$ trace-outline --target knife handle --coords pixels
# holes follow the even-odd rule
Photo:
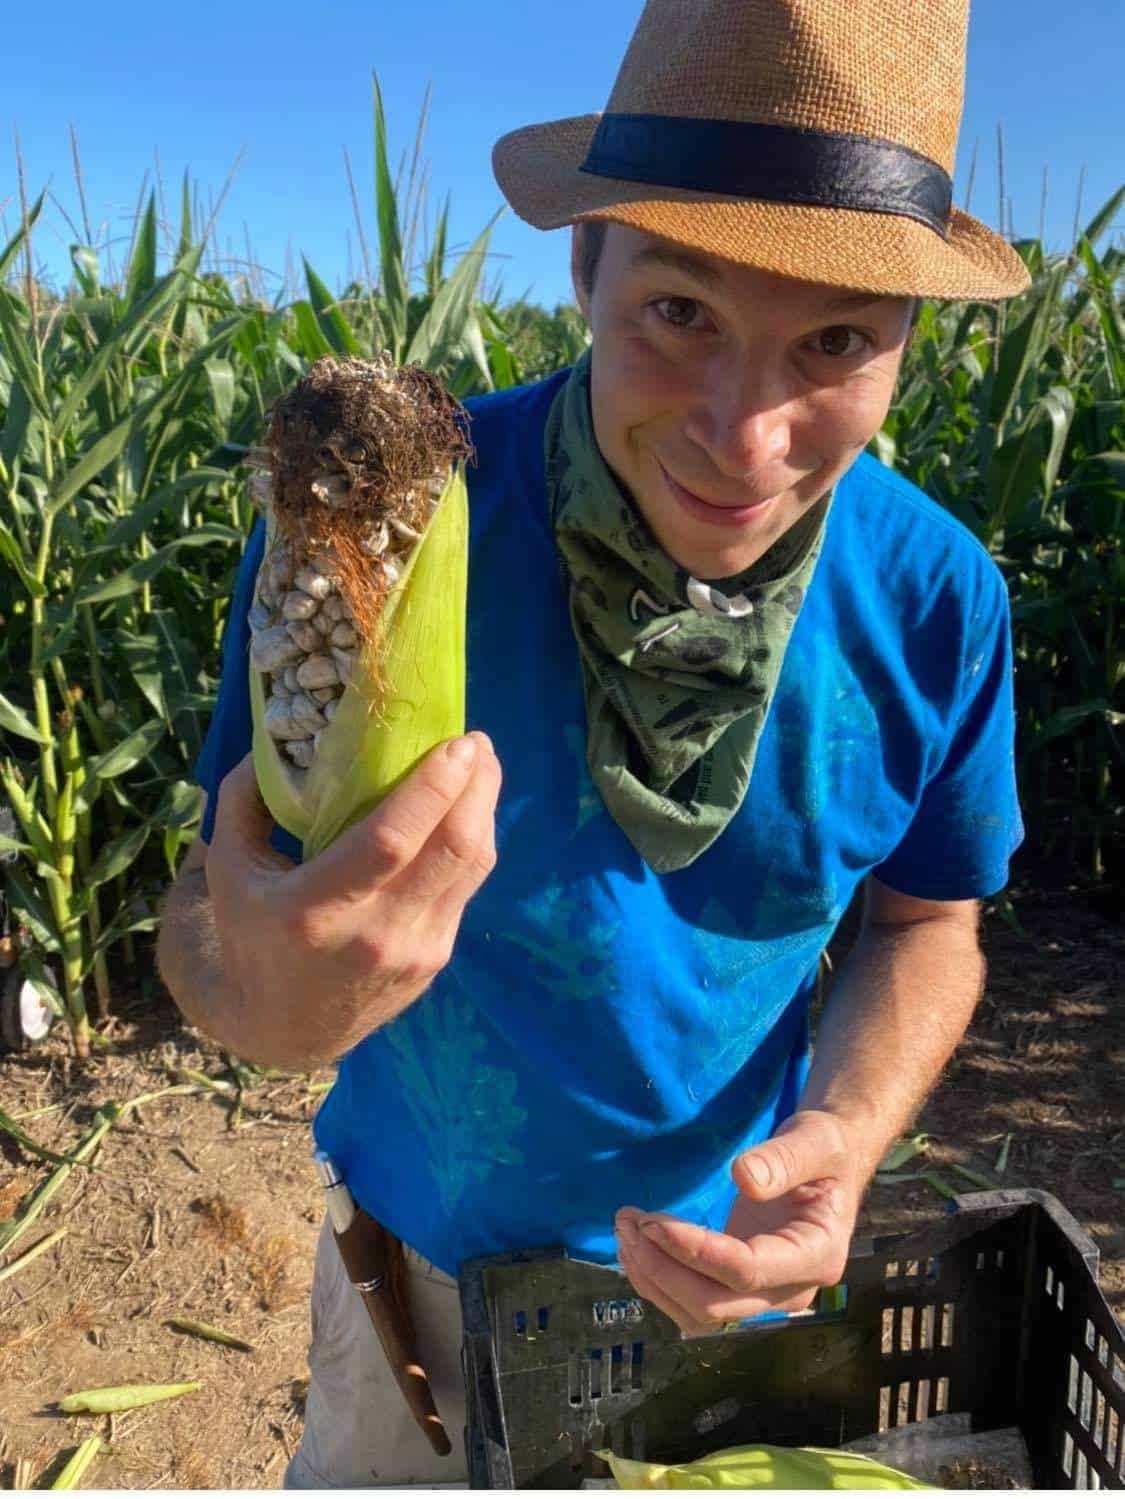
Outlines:
[[[452,1445],[437,1412],[429,1380],[417,1352],[416,1335],[409,1307],[409,1288],[402,1242],[357,1205],[355,1217],[345,1233],[333,1232],[347,1273],[363,1300],[396,1381],[415,1420],[437,1455],[449,1455]]]

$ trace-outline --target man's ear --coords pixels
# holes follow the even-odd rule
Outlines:
[[[578,222],[572,225],[571,259],[570,268],[576,300],[584,318],[590,323],[590,294],[583,275],[583,256],[586,227],[584,223]]]

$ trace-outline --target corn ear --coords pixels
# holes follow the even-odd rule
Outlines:
[[[169,1326],[185,1333],[238,1350],[248,1352],[255,1351],[250,1343],[218,1327],[186,1318],[176,1316],[169,1319]]]
[[[158,1385],[131,1385],[93,1389],[74,1393],[58,1401],[59,1409],[66,1414],[87,1413],[98,1415],[116,1413],[175,1398],[198,1391],[202,1386],[202,1381],[190,1381],[185,1383]]]
[[[435,510],[384,607],[376,647],[366,649],[306,772],[297,777],[283,760],[264,723],[266,700],[261,672],[250,668],[254,763],[262,795],[274,820],[303,843],[304,857],[311,858],[377,805],[435,745],[465,731],[465,620],[468,536],[467,492],[462,464],[456,464]],[[273,541],[272,521],[267,517],[267,552]]]

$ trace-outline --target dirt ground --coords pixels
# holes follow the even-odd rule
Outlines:
[[[0,1105],[50,1150],[74,1149],[99,1105],[187,1084],[185,1067],[227,1081],[226,1091],[167,1094],[131,1112],[107,1137],[92,1169],[76,1168],[8,1260],[60,1227],[67,1236],[0,1285],[0,1480],[47,1487],[81,1438],[100,1430],[109,1445],[84,1482],[98,1488],[275,1488],[299,1436],[306,1377],[307,1298],[320,1203],[309,1165],[309,1126],[327,1077],[259,1079],[239,1097],[224,1055],[178,1025],[168,1000],[138,1003],[113,1026],[114,1047],[85,1070],[72,1066],[60,1039],[0,1064]],[[1024,938],[991,913],[985,923],[990,985],[969,1035],[918,1123],[933,1139],[925,1164],[960,1191],[974,1189],[952,1169],[956,1162],[1006,1185],[1045,1187],[1072,1211],[1102,1249],[1102,1288],[1120,1316],[1125,1308],[1125,926],[1111,905],[1054,896],[1016,898]],[[201,1380],[200,1392],[113,1418],[66,1417],[53,1404],[65,1393],[91,1386]],[[873,1187],[859,1227],[865,1232],[900,1232],[940,1216],[945,1205],[931,1185]],[[0,1134],[0,1222],[10,1217],[52,1169]],[[175,1315],[218,1325],[252,1345],[247,1353],[173,1331]],[[1005,1175],[994,1172],[1006,1136],[1011,1136]]]

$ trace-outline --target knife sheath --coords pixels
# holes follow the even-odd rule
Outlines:
[[[351,1226],[342,1234],[335,1231],[335,1239],[348,1276],[364,1302],[392,1372],[413,1417],[438,1456],[449,1454],[452,1447],[436,1408],[427,1374],[418,1356],[415,1331],[409,1305],[409,1288],[402,1242],[358,1206]]]

